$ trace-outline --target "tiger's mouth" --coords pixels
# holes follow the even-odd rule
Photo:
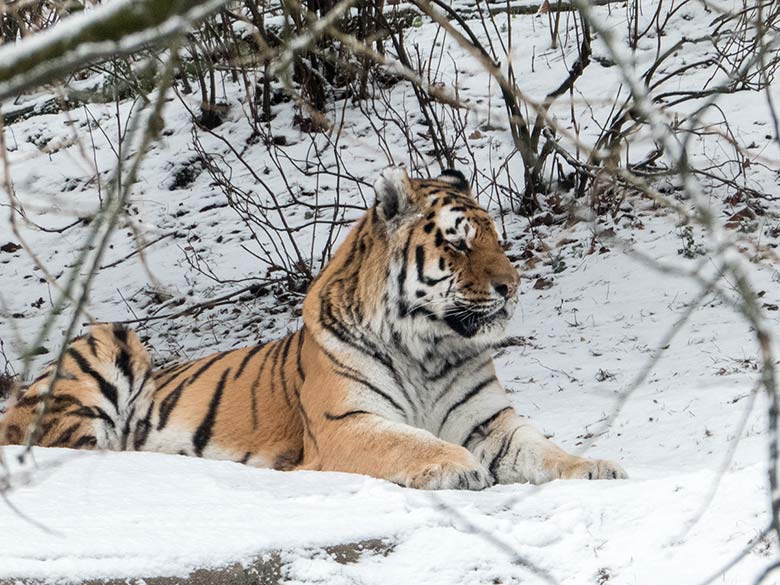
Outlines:
[[[506,305],[505,305],[493,311],[489,312],[477,312],[470,309],[460,310],[453,314],[448,315],[443,319],[451,329],[463,337],[470,338],[474,336],[488,325],[500,321],[506,321],[511,316]]]

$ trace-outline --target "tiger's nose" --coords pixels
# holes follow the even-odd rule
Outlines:
[[[501,278],[499,279],[494,279],[492,283],[493,288],[496,293],[505,299],[510,299],[516,294],[517,288],[517,281],[513,278]]]

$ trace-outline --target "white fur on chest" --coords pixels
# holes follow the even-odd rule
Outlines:
[[[506,393],[497,379],[489,353],[485,352],[468,357],[457,367],[447,366],[443,358],[428,361],[412,359],[407,353],[394,355],[392,351],[387,353],[391,365],[383,364],[369,356],[352,353],[348,360],[351,368],[359,372],[366,383],[351,383],[348,398],[349,408],[373,412],[391,420],[423,429],[447,441],[462,444],[477,425],[509,405]]]

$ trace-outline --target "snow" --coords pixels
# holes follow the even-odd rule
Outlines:
[[[534,566],[560,583],[590,583],[602,569],[622,583],[697,582],[756,536],[765,505],[761,498],[744,498],[746,489],[756,489],[764,482],[762,465],[756,464],[726,475],[710,508],[680,543],[675,540],[714,480],[709,470],[682,470],[671,473],[634,463],[632,480],[621,482],[560,481],[544,486],[502,486],[479,492],[421,492],[356,475],[313,472],[281,472],[249,468],[239,464],[149,453],[78,453],[61,449],[36,450],[35,457],[41,470],[12,492],[11,501],[46,531],[6,507],[0,508],[0,578],[125,578],[143,576],[184,576],[191,569],[253,559],[273,551],[285,551],[284,573],[292,582],[369,583],[489,583],[493,579],[515,582],[544,582],[523,565]],[[388,550],[379,553],[365,552],[356,563],[343,565],[319,550],[330,545],[361,542],[384,539]],[[724,583],[743,583],[765,559],[753,557],[729,574]],[[6,461],[20,448],[4,448]],[[501,546],[483,535],[488,532]]]
[[[687,259],[678,251],[689,246],[677,216],[641,200],[629,200],[612,215],[562,226],[533,225],[513,213],[502,215],[489,182],[480,175],[476,190],[510,237],[511,251],[523,273],[519,308],[509,329],[516,343],[496,352],[496,367],[518,410],[568,451],[619,460],[631,477],[621,482],[558,481],[544,486],[497,486],[481,492],[418,492],[370,478],[343,474],[260,470],[231,463],[146,453],[93,453],[34,448],[34,460],[18,463],[19,448],[2,448],[9,505],[0,504],[0,580],[183,577],[194,569],[278,562],[286,583],[399,583],[452,584],[517,583],[616,584],[701,583],[752,543],[752,551],[716,583],[745,585],[777,557],[777,544],[771,537],[756,541],[769,522],[765,399],[755,393],[759,364],[753,332],[723,299],[709,294],[671,341],[643,385],[631,389],[635,378],[700,291],[694,281],[658,272],[651,262],[688,271],[701,264],[704,279],[715,271],[707,237],[696,227],[690,232],[695,258]],[[190,113],[177,98],[166,104],[164,136],[147,154],[130,210],[97,274],[87,310],[91,318],[112,321],[173,313],[275,275],[255,254],[260,248],[209,175],[195,161]],[[215,132],[231,141],[246,157],[246,167],[214,136],[198,131],[204,150],[222,157],[232,181],[267,202],[258,178],[287,201],[285,181],[304,202],[335,200],[359,207],[372,200],[371,185],[387,162],[404,162],[418,173],[438,172],[434,160],[411,156],[403,138],[389,123],[382,138],[375,137],[376,114],[337,102],[328,114],[344,128],[336,148],[321,148],[326,165],[342,164],[354,179],[315,174],[310,138],[293,125],[294,104],[274,104],[275,135],[285,137],[287,160],[250,135],[243,87],[221,79],[230,112]],[[92,104],[63,113],[37,115],[6,128],[12,177],[19,200],[36,224],[50,230],[94,214],[116,159],[117,138],[140,103]],[[158,364],[267,340],[301,326],[296,310],[300,295],[280,300],[271,294],[242,294],[240,302],[177,318],[151,321],[140,328]],[[472,105],[465,129],[477,169],[487,174],[511,155],[511,141],[495,86],[451,39],[438,38],[432,57],[447,88],[459,79],[459,96]],[[0,254],[0,339],[14,369],[23,371],[23,346],[36,338],[58,294],[20,251]],[[575,42],[551,51],[546,17],[514,16],[512,62],[524,92],[538,100],[557,85],[576,57]],[[753,164],[741,174],[746,185],[776,195],[778,148],[772,138],[765,95],[742,93],[718,101],[742,147],[755,143]],[[621,77],[617,69],[595,61],[577,83],[577,128],[570,120],[568,96],[550,110],[566,130],[591,143],[607,122]],[[21,233],[51,272],[63,283],[86,240],[87,224],[56,234],[23,224]],[[777,330],[780,300],[776,265],[746,262],[772,329]],[[696,37],[712,18],[700,4],[689,3],[677,15],[663,43]],[[430,148],[411,90],[403,84],[388,89],[387,102],[413,122],[421,152]],[[728,170],[728,151],[714,134],[692,144],[692,160]],[[316,273],[327,236],[324,226],[295,233],[296,241]],[[70,313],[66,310],[42,341],[30,374],[55,354]],[[593,7],[615,34],[625,34],[624,9]],[[738,210],[722,202],[730,193],[705,185],[716,216],[723,220]],[[430,48],[436,27],[428,23],[409,31],[407,42]],[[667,68],[701,58],[710,49],[698,43],[671,60]],[[762,243],[777,247],[770,213],[756,220]],[[647,132],[632,137],[633,157],[653,149]],[[629,57],[641,67],[649,65],[656,46],[652,42]],[[305,209],[291,208],[284,216],[293,226],[311,223]],[[366,545],[348,562],[332,551],[334,545]],[[695,69],[687,77],[690,87],[705,87],[709,72]],[[508,177],[521,185],[523,169],[515,154]],[[101,87],[102,78],[96,76],[77,82],[84,89]],[[353,220],[361,211],[345,206],[336,219]],[[146,265],[133,254],[142,233]],[[50,94],[22,98],[22,104],[44,102]],[[593,54],[603,60],[610,54],[596,41]],[[691,104],[665,111],[669,117],[693,109]],[[0,231],[0,245],[17,240],[9,231]],[[187,106],[196,112],[199,97],[183,96]],[[573,24],[565,14],[560,25],[572,35]],[[610,426],[604,427],[618,404],[622,409]],[[533,287],[543,277],[551,288]]]

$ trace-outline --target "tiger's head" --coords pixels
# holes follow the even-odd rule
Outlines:
[[[471,195],[468,182],[460,171],[446,170],[436,179],[410,179],[402,168],[390,167],[384,171],[375,183],[377,221],[383,225],[392,250],[388,273],[388,304],[396,303],[398,319],[408,322],[406,327],[431,339],[454,337],[485,345],[494,344],[502,338],[505,327],[514,310],[519,280],[518,272],[508,259],[500,243],[493,220]]]
[[[309,289],[303,307],[304,322],[324,346],[346,344],[367,351],[381,339],[395,345],[402,344],[418,355],[478,350],[494,345],[502,339],[506,325],[514,310],[519,277],[500,244],[493,221],[472,196],[465,176],[451,169],[435,179],[410,179],[402,168],[391,167],[384,170],[375,183],[376,202],[356,225]]]

